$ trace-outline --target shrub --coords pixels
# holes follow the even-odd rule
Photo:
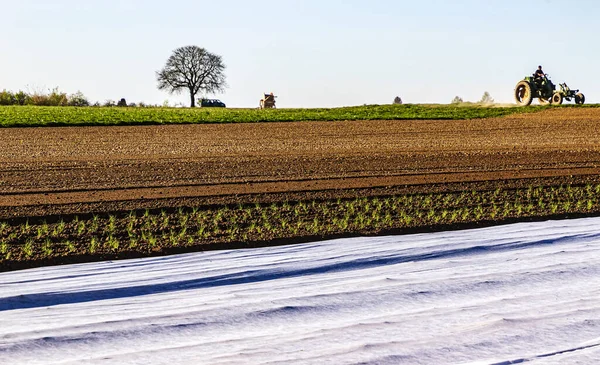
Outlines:
[[[12,105],[16,104],[16,100],[14,94],[6,90],[2,90],[4,91],[0,92],[0,105]]]
[[[51,106],[66,106],[68,103],[68,98],[66,93],[60,91],[56,88],[52,90],[48,96],[48,99]]]
[[[127,103],[125,98],[121,98],[117,104],[117,107],[127,107]]]
[[[78,93],[73,94],[68,97],[68,105],[71,106],[78,106],[80,107],[85,106],[89,106],[90,104],[88,100],[83,94],[81,91],[76,92]]]
[[[35,93],[31,95],[30,100],[30,105],[41,106],[47,106],[49,105],[48,96],[43,94],[37,93]]]
[[[59,88],[55,88],[47,94],[39,92],[35,92],[31,97],[31,104],[38,106],[66,106],[68,103],[68,99],[66,93],[61,92],[57,89]]]
[[[31,104],[31,96],[23,91],[20,90],[19,92],[15,93],[15,96],[16,104],[21,105],[26,105]]]

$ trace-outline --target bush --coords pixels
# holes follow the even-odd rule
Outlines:
[[[77,107],[89,106],[90,104],[88,100],[83,94],[80,90],[78,92],[69,96],[68,101],[68,105],[71,106],[79,106]]]
[[[58,88],[54,88],[48,96],[48,99],[51,106],[64,106],[68,105],[68,98],[66,93],[62,92],[59,91]]]
[[[48,106],[49,104],[48,96],[43,94],[35,93],[34,94],[30,96],[30,105],[41,106]]]
[[[127,107],[127,103],[125,98],[121,98],[117,104],[117,107]]]
[[[25,105],[32,104],[30,95],[22,91],[15,93],[5,90],[0,93],[0,105]]]
[[[61,92],[57,89],[59,88],[55,88],[48,93],[48,94],[37,92],[30,96],[30,104],[38,106],[64,106],[68,105],[68,99],[66,93]]]
[[[23,91],[20,90],[20,91],[15,94],[15,96],[16,104],[21,105],[27,105],[31,104],[31,96]]]
[[[0,105],[12,105],[16,104],[16,100],[14,94],[8,91],[4,90],[1,92],[0,93]]]

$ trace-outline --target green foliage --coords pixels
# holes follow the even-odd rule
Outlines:
[[[16,105],[16,100],[14,95],[11,91],[3,90],[0,94],[0,105]]]
[[[30,104],[37,106],[64,106],[68,105],[68,99],[67,94],[58,90],[58,88],[54,88],[47,93],[37,92],[31,95],[30,96]]]
[[[24,245],[23,244],[22,250],[26,258],[29,258],[33,256],[34,252],[34,242],[32,238],[28,239]]]
[[[525,108],[445,105],[417,105],[413,104],[395,105],[374,105],[325,109],[321,108],[309,109],[270,109],[266,110],[213,108],[208,109],[174,108],[112,108],[116,103],[107,100],[106,107],[71,107],[59,108],[24,106],[0,106],[0,126],[6,127],[29,126],[94,125],[176,124],[191,123],[238,123],[261,122],[376,120],[407,120],[411,119],[424,120],[442,119],[451,120],[506,116],[511,114],[535,112],[547,108],[536,106]],[[56,95],[53,100],[60,97]]]
[[[60,220],[58,224],[57,224],[52,232],[52,237],[58,237],[65,229],[66,225],[64,221],[62,220]]]
[[[115,252],[118,250],[120,243],[118,239],[111,234],[107,237],[106,241],[106,245],[111,251]]]
[[[50,239],[48,238],[47,237],[42,245],[42,252],[45,257],[51,257],[54,251],[53,249],[53,245]]]
[[[0,93],[0,106],[22,106],[26,105],[35,106],[77,106],[81,107],[90,105],[89,101],[86,98],[81,92],[78,92],[69,96],[65,93],[60,91],[57,87],[47,92],[39,91],[32,93],[27,93],[23,91],[19,91],[15,93],[5,90]]]
[[[28,94],[23,91],[20,91],[14,94],[16,105],[27,105],[32,103],[31,100],[31,95]]]
[[[63,242],[63,247],[64,245],[68,252],[68,253],[72,253],[76,251],[76,247],[75,246],[71,241],[68,240]]]
[[[90,241],[89,244],[89,248],[88,246],[89,253],[93,254],[96,253],[99,248],[100,244],[98,238],[99,237],[93,236]]]
[[[78,92],[69,96],[68,99],[67,105],[70,106],[75,106],[80,107],[89,106],[90,104],[89,100],[85,97],[81,91],[78,91]]]
[[[0,105],[8,106],[11,105],[23,105],[32,104],[31,99],[31,95],[28,94],[22,91],[15,93],[5,90],[0,93]]]
[[[4,240],[3,240],[1,241],[0,242],[0,258],[5,258],[8,256],[9,252],[9,247],[8,243]]]

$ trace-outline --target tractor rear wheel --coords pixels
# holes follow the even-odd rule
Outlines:
[[[580,93],[577,93],[575,96],[575,103],[579,105],[583,105],[585,102],[585,98],[584,94]]]
[[[526,81],[522,81],[517,84],[515,91],[515,100],[519,106],[527,106],[531,105],[533,98],[531,85]]]
[[[563,98],[562,94],[559,93],[555,93],[552,97],[552,104],[554,104],[558,105],[562,104],[563,100]]]

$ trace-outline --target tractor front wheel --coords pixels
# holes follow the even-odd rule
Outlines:
[[[562,104],[563,100],[563,98],[562,94],[559,93],[555,93],[552,97],[552,104],[554,104],[558,105]]]
[[[533,98],[531,86],[528,81],[522,81],[517,84],[515,91],[515,100],[519,106],[527,106],[531,105]]]
[[[575,103],[578,105],[583,105],[585,102],[585,98],[584,94],[580,93],[577,93],[575,96]]]

